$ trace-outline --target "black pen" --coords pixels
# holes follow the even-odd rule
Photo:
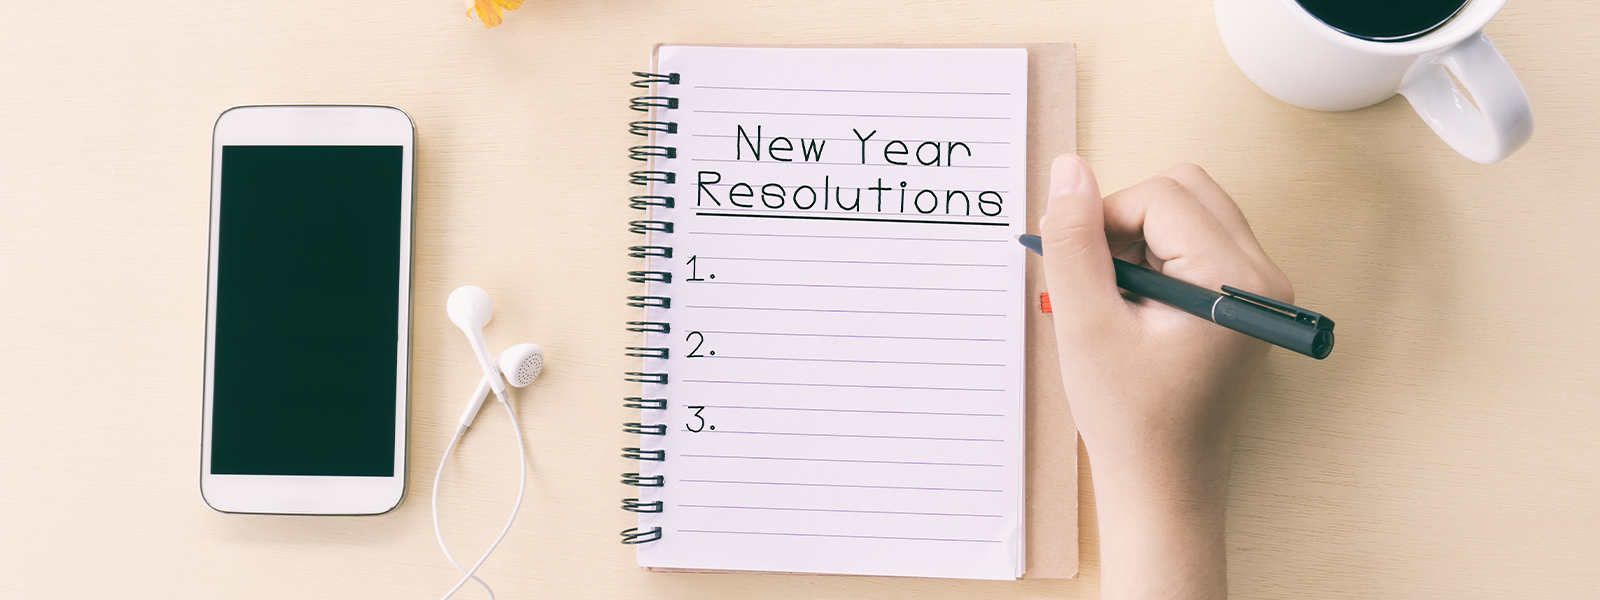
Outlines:
[[[1334,321],[1318,313],[1227,286],[1222,286],[1222,292],[1213,291],[1113,257],[1118,287],[1140,296],[1154,300],[1241,333],[1317,359],[1323,359],[1330,354],[1334,344]],[[1037,254],[1044,255],[1040,236],[1025,234],[1016,237],[1021,244]]]

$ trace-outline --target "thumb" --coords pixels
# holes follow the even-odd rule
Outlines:
[[[1040,223],[1046,281],[1058,327],[1070,323],[1087,325],[1108,323],[1119,312],[1128,309],[1117,290],[1113,264],[1105,232],[1104,203],[1093,173],[1082,157],[1064,154],[1052,163],[1047,212]]]

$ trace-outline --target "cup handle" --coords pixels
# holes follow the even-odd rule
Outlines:
[[[1451,47],[1420,57],[1403,78],[1399,93],[1404,95],[1419,115],[1448,145],[1469,159],[1482,164],[1492,164],[1505,158],[1524,145],[1531,136],[1534,124],[1530,102],[1523,87],[1508,64],[1485,34],[1481,31]],[[1451,73],[1471,95],[1470,99],[1452,82]]]

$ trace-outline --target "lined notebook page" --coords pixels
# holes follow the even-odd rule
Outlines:
[[[651,143],[676,148],[675,157],[655,159],[650,169],[676,174],[674,184],[656,183],[650,193],[675,198],[674,209],[652,209],[651,219],[673,223],[672,233],[652,232],[650,245],[673,248],[671,258],[650,258],[649,270],[671,273],[671,283],[648,283],[648,295],[671,298],[670,309],[649,309],[647,320],[670,324],[670,333],[645,335],[645,346],[670,349],[668,359],[645,359],[644,371],[668,374],[667,384],[644,384],[643,397],[667,399],[665,411],[643,411],[642,422],[666,424],[664,436],[641,436],[641,447],[666,449],[665,460],[640,462],[643,476],[663,475],[661,487],[639,487],[641,501],[662,500],[662,512],[640,515],[640,529],[662,527],[661,539],[638,546],[638,561],[645,567],[1004,579],[1019,577],[1023,571],[1024,425],[1023,369],[1024,251],[1012,237],[1024,232],[1027,54],[1023,49],[864,49],[667,47],[659,48],[658,73],[680,73],[677,85],[656,84],[653,94],[680,100],[677,109],[656,109],[651,119],[678,124],[676,134],[656,136]]]

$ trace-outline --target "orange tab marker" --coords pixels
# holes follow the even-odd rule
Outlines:
[[[1042,313],[1053,313],[1048,292],[1042,292],[1040,295],[1040,307]]]

